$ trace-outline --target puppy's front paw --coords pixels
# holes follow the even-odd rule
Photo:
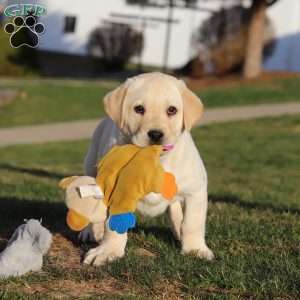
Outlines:
[[[189,254],[194,255],[202,259],[204,259],[209,260],[209,261],[214,259],[215,257],[211,249],[205,245],[198,249],[192,249],[186,250],[188,249],[182,250],[182,254]]]
[[[94,224],[90,223],[86,228],[79,233],[78,238],[81,242],[98,242],[102,240],[104,233],[104,228],[105,224],[103,223],[96,223]]]
[[[117,250],[112,247],[108,244],[104,244],[99,246],[88,251],[86,255],[85,256],[83,263],[86,264],[94,265],[95,266],[99,266],[105,264],[106,262],[110,262],[124,256],[124,251]]]
[[[211,249],[209,249],[206,245],[205,247],[197,250],[196,252],[196,256],[203,259],[209,260],[209,261],[214,259],[215,258],[214,254]]]

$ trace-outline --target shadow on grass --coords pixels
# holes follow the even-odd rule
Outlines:
[[[277,213],[287,213],[300,214],[300,209],[293,207],[286,207],[286,206],[267,203],[261,202],[252,202],[246,201],[242,199],[237,196],[230,194],[209,194],[209,200],[213,203],[228,203],[236,205],[242,208],[248,209],[267,210],[271,210]],[[4,170],[26,174],[45,178],[56,179],[60,180],[65,177],[72,176],[72,174],[64,174],[53,172],[46,170],[35,168],[27,168],[5,163],[0,164],[0,170]],[[157,231],[158,227],[153,228],[154,232]],[[52,208],[53,202],[49,203]],[[158,235],[165,235],[158,232]],[[40,203],[45,203],[44,201]]]
[[[51,233],[59,233],[69,240],[75,245],[79,245],[75,234],[68,229],[65,223],[66,211],[67,211],[64,203],[60,202],[55,202],[39,201],[14,197],[0,197],[0,214],[1,218],[0,225],[0,252],[5,246],[7,242],[2,239],[9,239],[16,228],[20,225],[24,223],[24,219],[28,219],[32,218],[42,220],[42,225],[49,229]]]
[[[210,194],[209,197],[209,201],[213,203],[225,203],[233,204],[242,208],[247,209],[254,209],[262,211],[266,210],[270,210],[274,212],[274,213],[278,213],[280,214],[285,213],[300,214],[300,209],[292,207],[290,208],[285,206],[268,203],[260,202],[249,202],[242,199],[234,195],[227,194],[223,195]]]
[[[77,238],[74,239],[75,234],[69,231],[65,224],[66,208],[64,203],[39,201],[28,199],[22,199],[14,197],[10,198],[0,198],[0,215],[6,216],[0,221],[0,236],[8,238],[12,234],[16,227],[23,223],[24,219],[34,218],[43,220],[43,224],[53,233],[59,232],[78,246]],[[23,173],[40,177],[54,179],[60,179],[72,175],[58,173],[36,168],[27,168],[5,163],[0,164],[0,169],[14,172]],[[139,233],[143,232],[147,235],[152,234],[157,238],[171,245],[174,245],[178,243],[174,238],[170,228],[155,226],[137,226],[132,232]],[[1,239],[0,241],[0,250],[1,248]]]
[[[152,235],[157,239],[166,243],[172,246],[178,247],[180,246],[180,242],[176,240],[170,228],[168,227],[156,226],[149,225],[151,226],[145,226],[141,225],[141,226],[138,225],[134,230],[133,228],[133,232],[139,234]]]
[[[45,170],[34,168],[27,168],[13,165],[4,163],[3,163],[1,164],[0,165],[0,170],[4,170],[16,172],[26,174],[32,175],[45,178],[57,179],[61,179],[68,176],[72,176],[67,174],[62,174]]]
[[[0,223],[0,251],[4,246],[14,230],[27,219],[33,218],[38,219],[42,219],[42,224],[53,233],[59,233],[72,242],[75,246],[79,245],[77,238],[77,234],[69,230],[66,225],[65,221],[67,209],[64,202],[56,202],[40,201],[17,197],[0,197],[0,214],[1,218]],[[260,202],[247,202],[234,195],[225,195],[209,194],[209,200],[213,203],[218,203],[233,204],[241,208],[248,209],[254,209],[262,211],[270,210],[276,213],[291,213],[299,215],[300,213],[300,209],[296,208],[290,208],[273,204]],[[172,246],[178,246],[178,243],[175,239],[169,227],[162,225],[142,224],[141,222],[132,232],[139,234],[152,235],[156,238]],[[59,174],[52,174],[49,176],[60,176]]]
[[[42,219],[42,224],[53,233],[59,233],[72,242],[75,246],[79,246],[79,243],[77,239],[77,233],[71,231],[66,225],[65,221],[67,210],[64,202],[56,202],[40,201],[23,198],[13,197],[0,197],[0,214],[1,218],[0,223],[0,251],[6,246],[6,240],[10,238],[15,229],[25,221],[23,220],[33,218],[38,220]],[[154,226],[142,226],[144,225],[135,227],[133,232],[138,233],[143,233],[147,235],[153,234],[157,238],[171,245],[175,245],[176,242],[170,229],[166,227]],[[95,242],[88,246],[95,246]]]

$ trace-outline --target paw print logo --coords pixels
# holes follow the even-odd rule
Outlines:
[[[41,23],[37,23],[36,19],[32,16],[28,16],[25,18],[18,16],[14,18],[13,23],[7,23],[4,28],[6,33],[11,34],[10,39],[10,43],[12,47],[17,48],[23,46],[27,46],[32,48],[36,48],[39,43],[39,35],[43,33],[45,29],[44,25]]]

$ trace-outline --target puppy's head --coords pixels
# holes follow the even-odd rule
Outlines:
[[[191,91],[186,86],[183,81],[178,80],[174,77],[164,74],[155,72],[140,75],[129,79],[123,84],[105,96],[104,101],[105,110],[109,117],[116,122],[124,134],[129,137],[132,143],[142,147],[154,144],[175,144],[178,138],[184,129],[189,130],[200,120],[203,112],[203,105],[199,98]]]

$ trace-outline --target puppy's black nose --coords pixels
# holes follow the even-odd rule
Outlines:
[[[164,135],[162,131],[158,130],[149,130],[147,134],[151,141],[156,143],[160,141]]]

